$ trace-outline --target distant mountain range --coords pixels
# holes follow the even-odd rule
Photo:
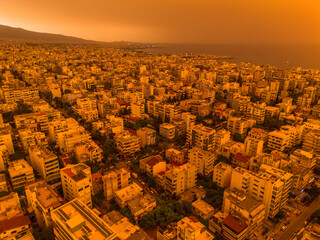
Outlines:
[[[43,33],[25,30],[26,29],[12,27],[3,25],[0,25],[0,41],[15,41],[19,42],[38,43],[51,43],[78,44],[106,44],[106,43],[74,37],[70,36],[67,36],[59,34]]]

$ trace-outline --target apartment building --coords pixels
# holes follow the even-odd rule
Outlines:
[[[133,183],[115,192],[115,199],[119,206],[122,208],[126,207],[130,201],[131,201],[138,198],[143,195],[143,190],[140,186],[135,183]]]
[[[265,119],[266,107],[266,103],[264,102],[262,103],[249,103],[247,106],[247,116],[256,121],[257,124],[261,124],[263,123]]]
[[[214,208],[209,204],[204,201],[200,198],[192,203],[192,211],[194,214],[199,216],[205,220],[209,219],[210,218],[214,215]]]
[[[36,180],[34,174],[33,169],[24,159],[20,159],[15,161],[9,162],[9,165],[8,170],[12,186],[14,190],[23,187],[27,184],[32,182]]]
[[[142,103],[135,103],[131,104],[131,116],[140,118],[144,117],[145,113],[145,105]]]
[[[213,151],[215,146],[215,139],[216,131],[213,129],[202,125],[202,124],[198,124],[196,125],[192,125],[187,134],[187,140],[188,144],[192,147],[196,146],[205,150],[209,151]]]
[[[266,216],[267,217],[273,218],[287,202],[289,193],[291,191],[293,182],[293,174],[285,172],[285,171],[262,164],[258,173],[255,173],[238,167],[233,170],[231,178],[230,189],[234,189],[235,188],[246,192],[257,199],[262,201],[265,206]]]
[[[239,118],[241,117],[229,117],[228,120],[227,128],[229,132],[231,132],[232,135],[236,134],[236,133],[241,135],[242,137],[246,136],[248,128],[252,127],[254,125],[255,121],[254,120]]]
[[[8,188],[5,174],[0,174],[0,193],[3,192],[8,192]]]
[[[48,123],[49,139],[53,142],[57,141],[57,133],[62,131],[61,130],[71,129],[74,128],[79,127],[79,126],[78,122],[75,119],[71,118],[63,119],[59,118],[61,119],[56,119]]]
[[[221,151],[222,146],[227,143],[227,142],[231,140],[231,136],[230,138],[231,133],[225,129],[221,129],[216,132],[215,141],[215,150],[217,151]]]
[[[23,213],[20,203],[18,194],[15,192],[13,192],[8,195],[4,196],[0,198],[0,239],[6,240],[13,239],[19,239],[26,235],[31,234],[32,230],[30,218]]]
[[[285,125],[280,128],[280,131],[285,133],[288,134],[289,138],[288,147],[291,148],[301,143],[302,133],[302,128],[301,128],[298,126]]]
[[[183,152],[173,148],[169,148],[171,149],[167,149],[165,153],[165,157],[170,161],[172,161],[182,164],[186,161],[185,159],[185,155],[187,155]]]
[[[271,132],[268,135],[268,141],[267,145],[268,149],[273,150],[282,151],[282,152],[287,148],[289,147],[290,138],[288,134],[284,132],[276,130]]]
[[[174,167],[170,170],[165,173],[165,191],[172,195],[177,195],[177,196],[191,188],[195,186],[196,182],[196,167],[189,163],[186,163],[186,164],[179,166]]]
[[[36,141],[34,135],[34,133],[29,129],[22,129],[20,130],[19,131],[19,137],[25,152],[28,152],[28,150],[31,146],[35,146],[36,145]]]
[[[166,163],[161,156],[162,155],[153,155],[155,156],[150,156],[140,160],[139,162],[139,166],[140,170],[142,173],[146,173],[152,176],[154,176],[160,172],[166,171]]]
[[[52,211],[52,217],[54,234],[57,239],[68,239],[81,240],[85,239],[106,240],[111,240],[116,238],[116,234],[109,225],[98,216],[98,215],[79,199],[75,199],[67,203]]]
[[[223,207],[223,211],[226,216],[230,214],[234,217],[239,219],[244,218],[248,227],[247,232],[247,239],[257,239],[258,237],[257,233],[261,231],[262,227],[263,220],[265,219],[265,207],[262,201],[258,200],[242,191],[235,189],[226,189],[224,193]]]
[[[9,157],[9,153],[7,148],[6,145],[2,144],[0,144],[0,171],[5,171],[6,169],[6,167],[9,161],[10,161]]]
[[[301,166],[307,168],[312,168],[315,166],[317,159],[313,153],[312,152],[308,152],[301,149],[296,149],[295,151],[290,154],[290,159],[291,161],[296,163]]]
[[[162,123],[159,128],[159,134],[165,138],[171,140],[173,140],[175,137],[175,126],[171,124],[167,123]]]
[[[255,138],[257,137],[250,136],[251,131],[252,132],[251,130],[249,134],[246,138],[244,144],[245,150],[245,154],[249,156],[254,156],[262,153],[263,152],[263,148],[265,144],[265,141],[261,139]]]
[[[140,151],[141,143],[141,141],[139,137],[130,133],[127,131],[115,136],[116,147],[122,155],[132,155],[135,153]]]
[[[44,180],[41,180],[36,182],[29,184],[25,186],[25,190],[28,204],[28,207],[31,207],[35,214],[38,223],[40,227],[45,228],[52,226],[52,218],[51,214],[54,209],[60,207],[65,201],[53,190],[51,186],[47,184]]]
[[[156,201],[156,199],[151,195],[147,193],[141,196],[140,196],[133,200],[128,203],[128,207],[134,220],[137,221],[143,217],[145,215],[150,212],[157,206]]]
[[[63,129],[59,131],[56,132],[56,140],[60,150],[63,154],[66,153],[71,152],[75,149],[75,145],[78,143],[82,142],[89,141],[91,140],[91,136],[89,132],[87,131],[82,127],[76,127],[78,128],[67,129]]]
[[[80,142],[75,144],[74,151],[76,157],[79,162],[84,162],[88,161],[94,163],[98,163],[102,161],[103,157],[103,151],[94,141],[90,140],[91,141],[86,141]]]
[[[64,198],[69,201],[70,201],[76,198],[80,200],[89,207],[91,208],[92,206],[91,193],[92,195],[92,185],[91,168],[86,165],[82,163],[79,163],[75,165],[68,165],[64,168],[60,170],[62,187],[63,189]]]
[[[177,240],[187,240],[191,239],[196,240],[213,240],[214,238],[206,229],[205,225],[202,224],[196,217],[192,216],[188,217],[186,217],[181,220],[177,223]]]
[[[264,164],[276,168],[280,168],[280,163],[282,159],[280,156],[276,156],[276,154],[263,153],[252,157],[251,157],[249,166],[249,170],[254,172],[258,172],[260,168],[260,166]]]
[[[12,89],[7,89],[3,91],[3,97],[6,103],[12,104],[21,100],[26,101],[35,100],[39,99],[39,93],[37,89],[32,87],[26,87],[22,88]]]
[[[181,114],[181,110],[179,106],[177,105],[171,104],[167,104],[157,101],[147,101],[147,108],[148,114],[152,115],[153,116],[158,117],[162,119],[162,121],[166,121],[167,120],[171,121],[174,119],[180,118]]]
[[[117,191],[126,187],[130,185],[131,183],[131,177],[130,173],[127,169],[123,168],[122,168],[110,171],[104,175],[102,176],[103,186],[103,190],[105,198],[109,201],[113,199],[115,196],[116,191]]]
[[[228,164],[221,162],[214,166],[213,171],[213,182],[215,182],[219,187],[224,188],[228,187],[230,184],[232,172],[233,168]]]
[[[319,153],[320,151],[320,130],[312,130],[304,134],[303,138],[302,149],[309,152],[315,151],[313,152]]]
[[[14,154],[14,149],[12,139],[12,131],[10,126],[8,125],[3,125],[0,129],[0,146],[3,145],[5,145],[7,150],[9,154]]]
[[[154,145],[156,142],[156,131],[153,129],[148,127],[144,127],[137,130],[137,136],[140,137],[141,141],[141,147],[149,146],[150,145]]]
[[[185,122],[186,126],[186,130],[188,131],[191,127],[192,126],[195,124],[196,120],[196,116],[191,114],[192,113],[186,112],[185,112],[181,114],[181,117],[184,122]]]
[[[212,174],[213,170],[214,162],[216,159],[216,155],[212,152],[201,149],[203,148],[196,147],[192,147],[194,148],[190,149],[188,154],[189,162],[196,167],[196,174],[200,174],[205,175],[207,176]]]
[[[60,178],[60,171],[58,157],[51,151],[48,148],[39,146],[31,146],[29,149],[29,153],[30,159],[33,169],[37,171],[46,182],[54,182],[59,180]]]

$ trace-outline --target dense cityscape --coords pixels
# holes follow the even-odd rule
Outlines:
[[[295,68],[286,70],[268,65],[259,66],[246,62],[232,63],[227,57],[202,54],[151,54],[137,49],[109,48],[94,45],[1,43],[0,51],[0,239],[38,240],[51,239],[67,240],[156,239],[162,240],[263,239],[298,239],[313,240],[320,238],[320,70]]]

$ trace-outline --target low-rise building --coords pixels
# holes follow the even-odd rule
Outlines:
[[[142,188],[138,185],[136,183],[132,183],[126,187],[119,190],[115,192],[115,197],[116,201],[121,208],[123,208],[127,206],[129,202],[143,195]]]
[[[137,221],[149,212],[153,210],[156,206],[156,199],[152,196],[149,194],[145,194],[129,202],[128,205],[129,210],[130,210],[134,220]]]
[[[185,162],[185,153],[176,149],[172,148],[168,149],[167,149],[165,153],[166,158],[170,160],[168,161],[172,161],[182,164]]]
[[[210,205],[201,199],[199,199],[192,203],[192,211],[195,215],[199,215],[202,218],[206,220],[210,218],[214,215],[214,208]]]
[[[187,240],[191,239],[196,240],[213,240],[214,238],[206,229],[206,227],[196,218],[192,216],[188,217],[186,217],[181,220],[177,223],[177,240]]]
[[[28,203],[28,207],[31,207],[35,214],[39,226],[44,227],[48,227],[52,226],[51,212],[56,208],[63,204],[64,200],[53,190],[51,186],[47,184],[44,180],[42,180],[37,182],[31,183],[25,186],[25,190]]]
[[[32,232],[31,222],[29,217],[23,214],[20,203],[18,194],[15,192],[13,192],[8,195],[4,196],[0,198],[0,239],[6,240],[13,239],[19,239],[24,236]]]
[[[152,176],[154,176],[160,172],[165,171],[166,169],[166,161],[163,160],[161,156],[162,155],[156,155],[154,156],[150,156],[139,161],[139,165],[141,172],[146,173]]]

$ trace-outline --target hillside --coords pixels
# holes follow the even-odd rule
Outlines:
[[[0,25],[0,40],[5,41],[16,41],[20,42],[43,43],[54,43],[77,44],[101,44],[102,42],[93,41],[75,37],[67,36],[59,34],[43,33],[38,32],[30,31],[20,28],[16,28],[3,25]]]

